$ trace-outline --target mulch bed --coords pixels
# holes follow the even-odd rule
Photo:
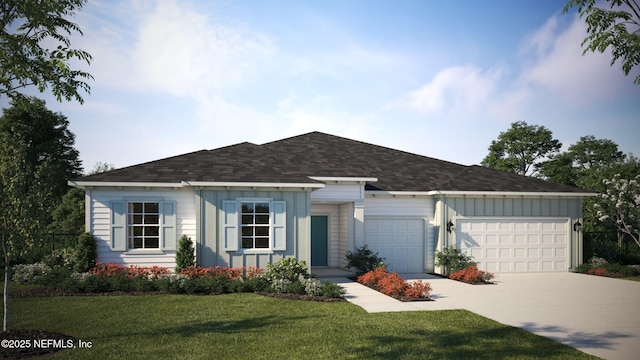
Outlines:
[[[70,345],[69,340],[75,345],[77,340],[74,337],[54,332],[39,330],[28,330],[19,329],[3,332],[1,337],[3,343],[0,349],[0,359],[21,359],[34,356],[49,354],[66,349]],[[48,346],[39,347],[33,342],[43,340],[53,340],[57,342],[57,345],[52,345],[50,342]],[[19,342],[6,342],[6,340],[19,340]]]

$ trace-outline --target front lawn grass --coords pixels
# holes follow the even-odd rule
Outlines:
[[[96,296],[30,298],[12,298],[10,302],[10,326],[14,329],[39,329],[63,333],[93,344],[91,349],[67,349],[54,354],[50,358],[79,359],[93,358],[110,359],[176,359],[402,359],[539,358],[588,359],[593,357],[557,342],[488,319],[464,310],[446,311],[383,313],[371,314],[348,302],[327,303],[277,299],[243,292],[226,295],[207,296],[184,295]]]

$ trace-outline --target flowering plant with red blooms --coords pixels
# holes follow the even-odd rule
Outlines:
[[[369,287],[374,288],[378,287],[378,282],[383,278],[388,275],[385,267],[381,266],[373,270],[361,275],[357,278],[357,282]]]
[[[94,268],[92,268],[89,272],[98,276],[105,277],[110,277],[125,274],[125,267],[121,265],[115,264],[104,264],[100,262],[97,262]]]
[[[405,298],[418,299],[428,299],[431,289],[429,282],[417,281],[410,283],[408,282],[394,272],[390,273],[387,272],[385,267],[379,267],[374,270],[368,272],[358,277],[357,281],[362,284],[392,297],[399,299]]]
[[[398,298],[405,295],[405,291],[408,287],[408,283],[396,273],[394,272],[383,277],[379,280],[377,285],[379,286],[381,292],[392,297]]]
[[[135,265],[125,266],[117,264],[105,264],[98,262],[95,267],[88,272],[97,276],[105,277],[124,276],[131,278],[141,278],[156,279],[163,275],[172,273],[168,268],[156,266],[144,267]]]
[[[590,269],[588,272],[588,274],[600,276],[608,276],[609,274],[608,270],[604,267],[599,267],[596,269]]]
[[[455,280],[473,284],[474,283],[485,283],[493,278],[493,274],[488,272],[483,271],[478,269],[476,265],[472,265],[468,267],[449,275],[449,278]]]
[[[247,269],[246,267],[245,274],[246,278],[251,279],[253,279],[259,277],[265,273],[265,270],[261,268],[253,267],[248,267]]]
[[[405,297],[420,299],[418,298],[429,298],[430,293],[432,289],[431,288],[430,283],[422,281],[421,279],[410,284],[405,290]]]
[[[145,278],[153,280],[157,279],[163,275],[170,274],[172,272],[168,268],[156,266],[144,267],[143,266],[131,265],[127,270],[128,272],[127,277],[134,278]]]
[[[212,267],[191,266],[181,269],[180,274],[185,275],[191,278],[199,278],[210,277],[212,278],[221,275],[225,276],[231,280],[237,280],[244,277],[246,273],[246,278],[254,278],[264,273],[264,269],[252,267],[247,268],[243,267],[231,268],[219,266]]]

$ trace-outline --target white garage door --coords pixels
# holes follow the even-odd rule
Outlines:
[[[457,247],[473,257],[481,269],[491,272],[563,272],[568,271],[568,263],[567,259],[569,251],[568,219],[484,219],[458,219],[455,230]]]
[[[372,251],[378,253],[380,257],[383,257],[389,271],[401,273],[424,273],[424,220],[418,219],[395,219],[373,218],[365,218],[365,242]]]

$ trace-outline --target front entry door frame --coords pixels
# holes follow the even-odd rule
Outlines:
[[[311,215],[311,266],[318,267],[324,267],[328,266],[328,262],[329,222],[329,215]]]

